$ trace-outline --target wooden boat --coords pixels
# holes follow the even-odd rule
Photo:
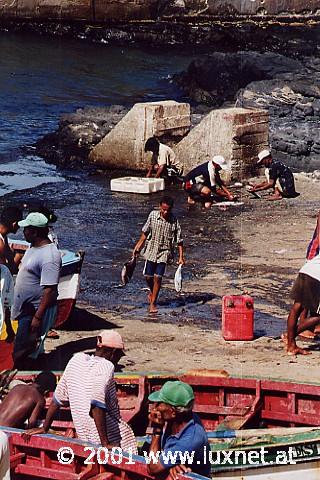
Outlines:
[[[134,455],[115,449],[107,454],[105,450],[96,445],[88,444],[77,440],[55,435],[41,435],[33,436],[27,442],[22,436],[23,431],[16,429],[3,428],[9,437],[12,480],[41,478],[39,479],[74,480],[78,479],[109,480],[149,479],[146,462],[148,455],[146,450],[140,450],[140,455]],[[210,451],[208,459],[212,465],[212,478],[222,478],[226,480],[281,480],[288,474],[300,479],[303,475],[304,480],[318,480],[319,476],[320,442],[320,429],[299,432],[295,428],[293,433],[285,433],[282,427],[283,433],[279,431],[275,434],[268,434],[258,435],[256,430],[250,437],[214,441],[210,440]],[[189,477],[200,480],[205,477],[193,474],[180,476],[182,480]],[[61,452],[66,463],[61,463]],[[139,444],[144,439],[139,438]]]
[[[151,392],[160,388],[166,381],[179,379],[188,383],[193,387],[195,398],[194,410],[200,417],[207,431],[222,430],[232,430],[257,428],[288,427],[320,427],[320,384],[310,384],[264,379],[209,376],[200,371],[198,375],[188,373],[178,376],[155,373],[137,374],[117,373],[115,377],[120,408],[123,419],[131,424],[136,435],[141,436],[147,434],[147,419],[149,406],[148,396]],[[69,408],[63,408],[53,425],[58,431],[69,430],[73,426]],[[24,381],[31,381],[39,372],[21,372],[15,377]],[[57,373],[58,379],[62,373]]]
[[[63,249],[60,250],[62,259],[62,266],[59,284],[58,287],[58,311],[55,328],[61,327],[68,319],[75,305],[79,290],[81,269],[84,257],[84,252],[82,251],[76,253]],[[16,252],[23,253],[29,248],[29,243],[22,240],[9,240],[10,247]]]
[[[218,377],[203,375],[186,374],[179,377],[157,374],[137,375],[117,374],[116,378],[118,394],[122,418],[130,423],[138,437],[138,442],[141,447],[146,439],[148,407],[147,398],[150,392],[160,388],[165,381],[178,378],[192,385],[195,393],[195,410],[200,416],[208,432],[213,463],[212,468],[213,478],[263,480],[282,480],[288,473],[298,478],[303,475],[305,480],[318,480],[320,445],[319,411],[320,405],[320,384],[307,384],[249,378]],[[97,446],[89,446],[75,439],[65,437],[72,432],[72,420],[68,409],[63,409],[52,427],[63,435],[44,435],[32,437],[28,443],[21,436],[22,431],[5,428],[10,437],[11,459],[14,479],[45,478],[69,480],[80,479],[109,480],[146,479],[150,478],[147,472],[144,456],[137,456],[130,460],[130,455],[115,455],[113,459],[117,464],[110,459],[103,465],[99,465],[96,456],[93,460],[95,465],[89,465],[84,462],[91,450],[97,453]],[[64,446],[73,449],[75,457],[71,464],[61,465],[57,459],[57,451]],[[25,373],[18,376],[28,382],[32,377],[32,373]],[[263,446],[267,452],[262,459],[261,452]],[[232,460],[232,464],[224,459],[227,454]],[[256,463],[250,463],[249,458]],[[199,477],[192,474],[192,478]],[[181,477],[186,479],[188,475]]]

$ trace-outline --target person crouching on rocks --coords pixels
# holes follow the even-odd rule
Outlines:
[[[152,152],[152,156],[151,163],[147,172],[146,177],[148,178],[155,174],[155,178],[166,177],[179,177],[182,175],[183,169],[179,162],[176,160],[176,156],[174,152],[170,147],[159,142],[159,140],[155,137],[150,137],[145,144],[145,152]]]
[[[226,187],[224,182],[220,176],[220,170],[225,171],[230,170],[230,166],[223,156],[219,155],[215,155],[211,160],[200,165],[191,170],[185,177],[184,182],[184,188],[188,195],[188,204],[195,204],[197,200],[204,203],[205,208],[210,208],[214,200],[213,196],[219,197],[231,201],[236,199]]]
[[[300,195],[295,189],[295,184],[293,174],[289,167],[282,162],[273,160],[270,150],[264,149],[258,155],[257,165],[266,167],[265,169],[266,181],[255,185],[249,184],[249,191],[254,192],[271,189],[273,189],[273,194],[266,199],[272,201],[275,200],[279,200],[283,198],[294,198]]]

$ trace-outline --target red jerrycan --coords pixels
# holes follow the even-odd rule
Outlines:
[[[223,303],[222,310],[222,335],[225,340],[245,340],[253,340],[254,336],[254,303],[252,297],[245,295],[228,295],[223,297],[222,302]]]

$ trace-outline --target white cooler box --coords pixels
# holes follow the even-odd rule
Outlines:
[[[132,193],[148,194],[164,190],[165,188],[165,184],[164,179],[156,178],[134,177],[124,177],[120,178],[112,179],[110,183],[111,190],[114,191]]]

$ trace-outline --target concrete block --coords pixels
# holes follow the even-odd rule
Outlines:
[[[250,174],[257,159],[257,155],[259,151],[268,146],[269,142],[269,135],[268,112],[261,110],[254,110],[239,108],[228,108],[211,111],[181,142],[179,142],[174,150],[178,159],[184,166],[184,173],[186,173],[196,166],[209,160],[215,155],[223,155],[227,160],[231,162],[232,167],[231,176],[235,179],[240,179]]]
[[[138,193],[145,194],[154,193],[165,189],[165,184],[164,179],[156,178],[134,177],[123,177],[121,178],[112,179],[110,183],[110,187],[112,191],[124,192],[131,193]]]
[[[180,103],[173,101],[162,101],[162,102],[137,103],[120,122],[115,127],[112,131],[107,134],[101,142],[94,147],[89,156],[89,160],[103,167],[122,168],[137,170],[147,170],[150,160],[150,155],[144,152],[144,146],[145,142],[149,137],[166,135],[174,137],[178,137],[186,134],[190,128],[190,106],[186,103]]]

